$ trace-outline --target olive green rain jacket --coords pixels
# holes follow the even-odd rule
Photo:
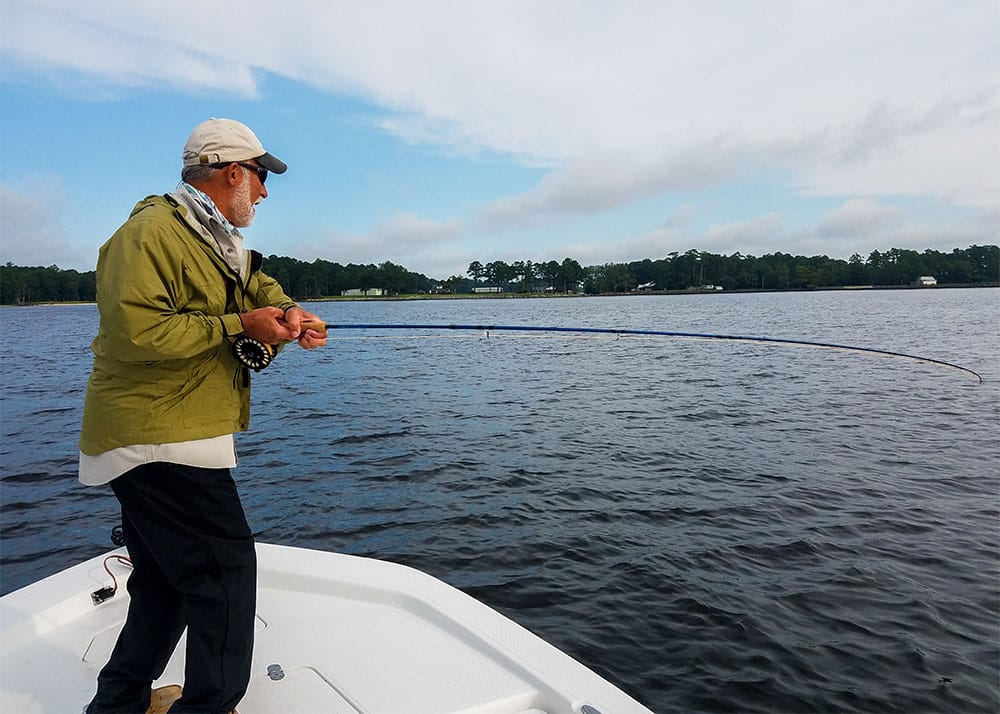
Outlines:
[[[260,271],[259,253],[248,257],[247,277],[241,277],[224,262],[209,243],[187,219],[188,210],[169,195],[148,197],[136,205],[128,220],[100,249],[97,270],[97,299],[101,322],[92,346],[94,361],[85,399],[79,449],[92,456],[125,445],[170,443],[213,437],[247,430],[249,423],[250,386],[249,373],[233,356],[230,338],[243,330],[238,314],[270,305],[284,310],[296,306],[276,281]]]

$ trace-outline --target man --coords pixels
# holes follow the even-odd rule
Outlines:
[[[264,183],[269,173],[284,174],[287,165],[267,152],[251,130],[237,121],[213,118],[195,127],[184,148],[182,180],[175,193],[145,198],[100,250],[97,271],[98,333],[92,345],[94,361],[86,395],[80,441],[80,480],[87,485],[109,484],[121,505],[123,531],[134,568],[127,584],[131,598],[127,619],[109,661],[99,675],[97,692],[87,709],[88,714],[157,712],[212,714],[233,711],[248,687],[253,641],[256,593],[256,562],[253,538],[229,469],[236,465],[233,433],[248,429],[250,373],[233,355],[231,342],[240,334],[272,345],[295,340],[306,350],[325,345],[325,334],[300,328],[304,319],[318,319],[295,304],[274,280],[260,271],[260,254],[245,250],[239,229],[251,225],[257,204],[269,195]],[[187,631],[185,684],[151,692],[151,683],[161,675],[185,627]]]

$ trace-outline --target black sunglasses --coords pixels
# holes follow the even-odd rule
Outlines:
[[[253,171],[257,173],[261,185],[265,184],[268,174],[268,170],[263,167],[237,161],[238,162],[229,162],[214,164],[213,168],[222,169],[234,163],[242,167]]]

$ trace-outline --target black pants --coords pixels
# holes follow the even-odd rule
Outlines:
[[[149,706],[151,682],[160,677],[186,626],[188,632],[183,697],[170,708],[171,714],[215,714],[232,710],[246,692],[250,677],[256,598],[256,558],[253,539],[229,469],[206,469],[159,462],[140,466],[110,482],[120,503],[126,545],[134,567],[127,584],[131,600],[126,621],[109,661],[99,675],[97,693],[86,714],[143,714]]]

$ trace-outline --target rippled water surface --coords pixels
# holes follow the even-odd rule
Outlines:
[[[575,656],[657,711],[989,711],[1000,709],[1000,290],[983,289],[565,299],[326,303],[309,306],[331,322],[450,322],[644,328],[817,340],[896,350],[959,363],[983,374],[984,385],[962,372],[903,360],[811,349],[676,339],[484,336],[474,333],[348,333],[317,353],[291,348],[255,380],[253,430],[238,437],[241,461],[236,474],[252,526],[263,541],[379,557],[419,567],[476,596]],[[111,547],[106,534],[117,521],[117,505],[107,489],[76,485],[76,438],[97,315],[93,305],[0,309],[7,345],[2,357],[2,591],[7,592]]]

